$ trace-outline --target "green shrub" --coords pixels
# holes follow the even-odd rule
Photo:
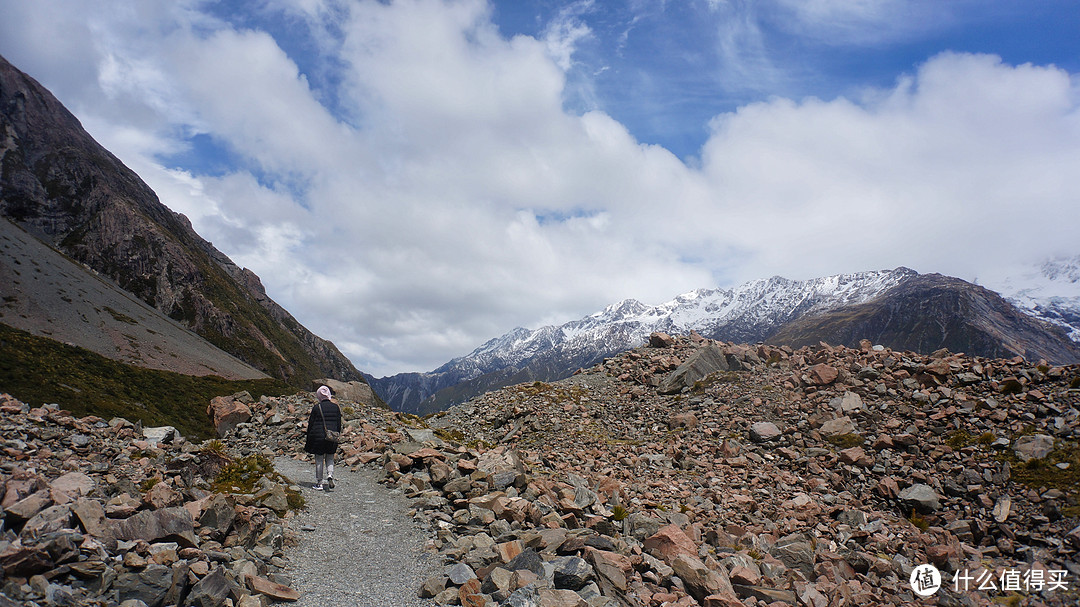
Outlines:
[[[849,433],[827,437],[826,441],[840,449],[845,449],[862,445],[864,441],[863,437],[856,433]]]
[[[200,451],[204,453],[210,453],[222,456],[226,456],[226,448],[224,442],[219,439],[213,439],[208,441],[207,441],[201,446]]]
[[[908,519],[912,524],[923,532],[927,531],[930,525],[928,521],[917,513],[913,507],[910,515]]]
[[[612,509],[612,519],[616,521],[623,521],[629,516],[629,512],[621,505],[615,505]]]

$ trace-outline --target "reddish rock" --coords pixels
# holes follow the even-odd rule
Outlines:
[[[297,601],[301,596],[299,592],[289,587],[258,576],[248,575],[247,580],[248,587],[253,591],[268,597],[273,600],[280,601]]]
[[[626,591],[628,577],[633,570],[633,566],[628,557],[617,553],[589,548],[586,551],[586,559],[592,563],[597,573],[621,591]]]
[[[654,348],[670,348],[675,344],[675,340],[668,334],[661,332],[655,332],[650,335],[649,342],[649,347]]]
[[[29,576],[46,571],[52,568],[52,560],[48,552],[39,546],[24,546],[17,540],[0,551],[0,568],[6,576]]]
[[[810,381],[811,385],[815,385],[822,386],[831,384],[837,380],[839,373],[836,368],[826,364],[816,364],[806,372]]]
[[[94,480],[85,474],[78,472],[71,472],[56,479],[50,483],[50,487],[54,492],[59,491],[75,499],[88,494],[92,491],[96,484]]]
[[[562,589],[540,588],[538,591],[539,607],[588,607],[588,603],[579,595],[575,592],[571,590]]]
[[[854,465],[862,467],[868,467],[873,465],[874,461],[873,457],[866,454],[862,447],[853,447],[848,449],[840,450],[839,455],[840,461],[849,465]]]
[[[219,437],[224,437],[240,423],[248,422],[252,417],[251,409],[239,401],[230,397],[219,396],[212,399],[207,409],[207,414],[211,419]]]
[[[143,499],[145,503],[155,510],[180,505],[183,503],[183,497],[166,482],[158,482],[145,494]]]
[[[729,576],[731,582],[735,584],[748,585],[757,585],[761,578],[760,574],[754,570],[747,567],[740,566],[736,566],[731,569]]]
[[[698,418],[692,413],[676,413],[671,415],[668,420],[668,426],[673,429],[678,428],[683,428],[687,429],[696,427],[699,422]]]
[[[745,604],[733,593],[711,595],[704,598],[701,603],[703,607],[745,607]]]
[[[645,539],[643,545],[645,550],[657,555],[670,565],[680,555],[688,556],[696,559],[698,555],[698,548],[691,538],[684,533],[681,528],[673,524],[662,528],[653,535]]]

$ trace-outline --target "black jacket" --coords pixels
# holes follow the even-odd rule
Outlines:
[[[326,435],[324,429],[324,420],[326,430],[341,432],[342,428],[342,421],[341,412],[338,406],[330,401],[323,400],[313,407],[309,415],[306,439],[304,450],[309,453],[316,454],[330,454],[335,453],[338,447],[337,443],[326,440]]]

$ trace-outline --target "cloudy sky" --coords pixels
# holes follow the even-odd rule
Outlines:
[[[381,2],[366,0],[0,0],[0,54],[52,90],[98,140],[142,176],[169,207],[188,216],[201,236],[261,277],[270,295],[316,333],[334,341],[361,370],[375,374],[429,370],[519,325],[529,328],[576,319],[627,297],[655,305],[691,289],[730,286],[776,274],[796,279],[901,266],[976,280],[1016,264],[1080,252],[1080,10],[1073,0],[624,0],[409,0]]]

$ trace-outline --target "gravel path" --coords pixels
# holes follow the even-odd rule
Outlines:
[[[293,587],[302,593],[302,599],[292,604],[301,607],[329,607],[333,606],[382,607],[391,605],[405,607],[426,607],[434,605],[434,601],[418,599],[417,591],[424,580],[442,572],[439,556],[423,550],[427,535],[407,513],[409,502],[400,492],[378,483],[378,472],[365,468],[355,471],[340,465],[335,468],[336,488],[330,492],[313,490],[314,464],[280,456],[275,462],[275,468],[301,486],[308,508],[289,520],[288,526],[301,536],[299,545],[286,551],[291,565],[283,572],[293,579]]]

